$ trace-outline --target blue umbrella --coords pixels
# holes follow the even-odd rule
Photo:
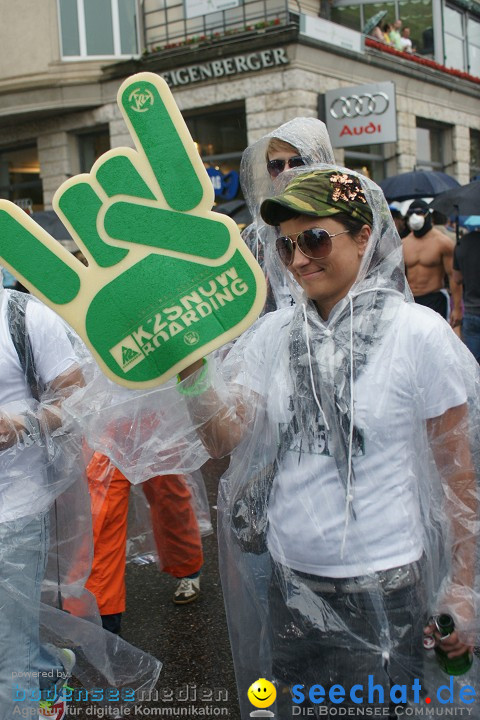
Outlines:
[[[472,230],[477,229],[475,228],[480,228],[480,215],[473,215],[464,220],[463,224],[467,229]]]
[[[389,202],[428,197],[435,197],[441,193],[460,186],[457,180],[443,172],[437,171],[417,170],[405,173],[382,180],[379,184],[383,191],[386,198]]]

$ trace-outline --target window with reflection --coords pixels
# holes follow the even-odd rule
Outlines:
[[[401,0],[398,4],[399,12],[399,16],[402,20],[402,24],[403,28],[409,27],[411,31],[411,38],[416,54],[433,57],[434,53],[433,12],[431,0],[419,0],[418,2],[411,0]]]
[[[431,121],[421,118],[417,118],[416,137],[416,169],[444,171],[447,164],[452,155],[452,150],[451,146],[452,140],[451,126],[441,123]]]
[[[110,149],[110,138],[108,126],[103,126],[91,131],[77,134],[77,138],[79,161],[79,172],[84,173],[89,173],[95,161],[102,155]]]
[[[30,212],[44,209],[43,200],[43,191],[38,155],[37,146],[33,144],[22,147],[0,149],[0,197],[14,202],[24,209]]]
[[[248,144],[247,139],[245,107],[243,102],[228,106],[218,106],[213,110],[205,108],[184,113],[184,118],[201,156],[204,161],[212,158],[216,159],[223,156],[241,153]]]
[[[62,54],[63,58],[74,59],[111,56],[130,56],[139,54],[138,29],[138,13],[137,0],[58,0]]]
[[[447,67],[461,70],[465,70],[465,45],[464,16],[462,12],[446,5],[444,9],[444,42],[445,64]]]
[[[218,106],[213,109],[205,108],[183,113],[186,123],[215,188],[217,202],[242,196],[239,186],[239,170],[241,157],[244,149],[248,145],[245,106],[244,102]]]
[[[473,179],[473,178],[480,179],[480,131],[472,129],[470,131],[470,178]]]
[[[382,144],[357,146],[353,148],[345,148],[345,165],[349,168],[355,170],[372,179],[377,183],[385,178],[385,163]]]
[[[330,17],[331,21],[354,30],[359,31],[363,28],[364,23],[362,22],[363,18],[362,5],[335,5],[331,10],[331,15]]]
[[[468,61],[468,71],[473,75],[480,76],[480,20],[469,17],[467,24],[467,41]]]
[[[385,26],[392,23],[399,17],[402,21],[402,28],[410,27],[410,38],[417,54],[430,56],[434,55],[433,15],[432,0],[393,0],[389,2],[358,3],[347,0],[336,0],[331,13],[331,20],[337,23],[358,31],[362,32],[369,20],[382,11],[384,15],[380,22],[381,29],[386,30]]]

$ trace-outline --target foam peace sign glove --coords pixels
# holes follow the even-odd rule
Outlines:
[[[0,201],[0,260],[38,297],[63,317],[87,343],[103,371],[113,380],[128,387],[151,386],[162,383],[199,358],[243,332],[257,318],[265,301],[265,281],[261,270],[241,238],[236,224],[229,217],[210,211],[214,200],[213,187],[167,84],[155,74],[143,73],[131,77],[120,86],[118,102],[137,148],[112,149],[97,160],[90,173],[71,178],[60,187],[54,197],[53,206],[88,260],[86,268],[18,208],[7,201]]]

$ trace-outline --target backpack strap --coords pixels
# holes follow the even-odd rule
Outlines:
[[[9,331],[33,398],[39,401],[41,394],[38,376],[35,369],[34,357],[30,339],[26,326],[26,309],[29,299],[29,295],[22,293],[16,293],[14,297],[9,294],[7,302],[7,318]],[[58,515],[57,500],[55,497],[54,504],[55,532],[56,538],[57,590],[57,605],[60,610],[64,611],[61,588],[58,546]],[[40,426],[38,424],[38,432],[41,433]]]
[[[41,392],[38,376],[36,372],[33,352],[30,339],[26,327],[26,309],[29,299],[29,295],[22,293],[16,293],[13,298],[9,293],[7,309],[7,316],[8,326],[11,338],[18,356],[33,398],[40,401]]]

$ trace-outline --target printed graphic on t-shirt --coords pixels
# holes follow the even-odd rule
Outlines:
[[[310,428],[308,436],[300,430],[297,419],[294,415],[292,419],[289,423],[279,423],[279,429],[283,447],[285,452],[289,452],[298,453],[300,462],[301,454],[316,455],[320,455],[333,457],[331,435],[327,430],[323,422],[323,417],[318,413],[315,427]],[[352,457],[365,456],[365,438],[362,430],[354,426],[352,446]]]

